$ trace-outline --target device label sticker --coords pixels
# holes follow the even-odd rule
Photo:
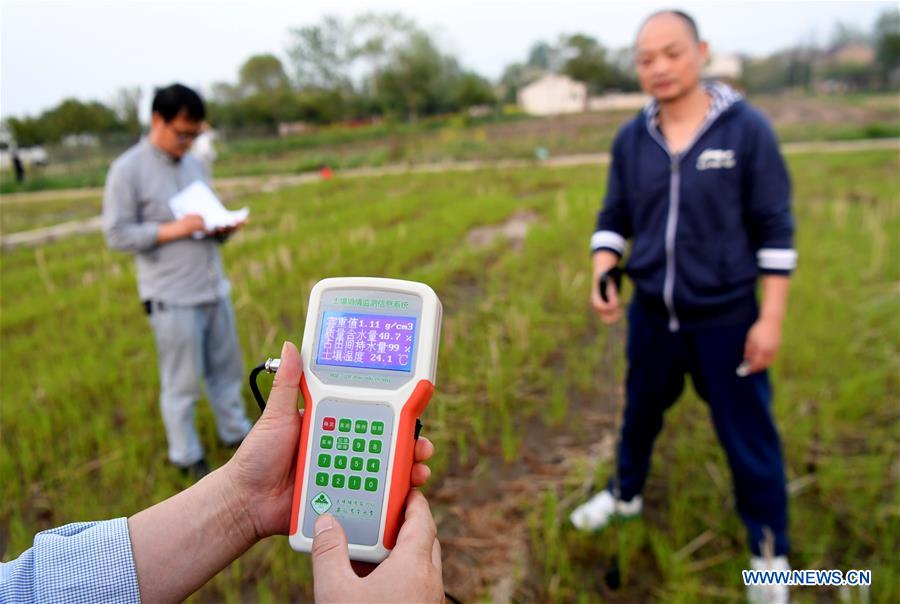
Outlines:
[[[326,493],[321,492],[311,500],[311,504],[316,513],[320,515],[328,511],[331,507],[332,503],[330,499]]]

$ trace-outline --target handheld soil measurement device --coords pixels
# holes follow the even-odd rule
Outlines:
[[[315,520],[327,511],[336,517],[347,534],[351,559],[379,563],[395,545],[410,484],[410,475],[420,416],[433,394],[443,306],[432,289],[425,284],[394,279],[355,277],[323,279],[312,288],[301,350],[303,372],[300,385],[305,407],[297,461],[289,541],[294,550],[311,552]],[[255,375],[250,381],[256,394]]]

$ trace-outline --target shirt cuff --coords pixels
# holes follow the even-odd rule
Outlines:
[[[158,241],[159,232],[161,225],[158,223],[142,223],[136,233],[137,246],[139,250],[144,251],[149,250],[156,246]]]
[[[625,242],[625,238],[618,233],[608,230],[601,230],[593,233],[590,244],[592,253],[604,249],[609,250],[621,256],[624,254]]]
[[[37,601],[110,602],[140,604],[140,594],[126,517],[112,520],[90,523],[75,523],[40,533],[34,539],[34,554]]]
[[[798,253],[793,249],[771,248],[760,248],[757,253],[758,268],[762,274],[774,274],[789,275],[796,269]]]

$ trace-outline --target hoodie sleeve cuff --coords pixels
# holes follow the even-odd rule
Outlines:
[[[790,275],[796,268],[798,256],[796,250],[791,249],[767,248],[763,248],[757,251],[757,260],[760,273],[767,274]]]
[[[620,256],[624,255],[625,239],[622,235],[613,231],[605,230],[601,230],[593,233],[590,244],[592,254],[602,249],[612,251]]]

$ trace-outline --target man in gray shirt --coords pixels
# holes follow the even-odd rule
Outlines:
[[[161,385],[160,405],[168,441],[168,460],[196,479],[210,471],[194,425],[195,404],[200,395],[200,377],[204,379],[215,416],[219,437],[226,446],[237,446],[250,429],[241,394],[243,367],[233,312],[229,299],[230,285],[224,274],[219,248],[235,228],[206,232],[200,215],[188,215],[176,220],[168,200],[196,181],[209,180],[201,163],[187,151],[200,131],[206,110],[198,93],[178,83],[157,91],[153,102],[150,134],[115,160],[107,176],[103,205],[104,234],[110,248],[135,254],[140,298],[149,317],[156,341]]]

